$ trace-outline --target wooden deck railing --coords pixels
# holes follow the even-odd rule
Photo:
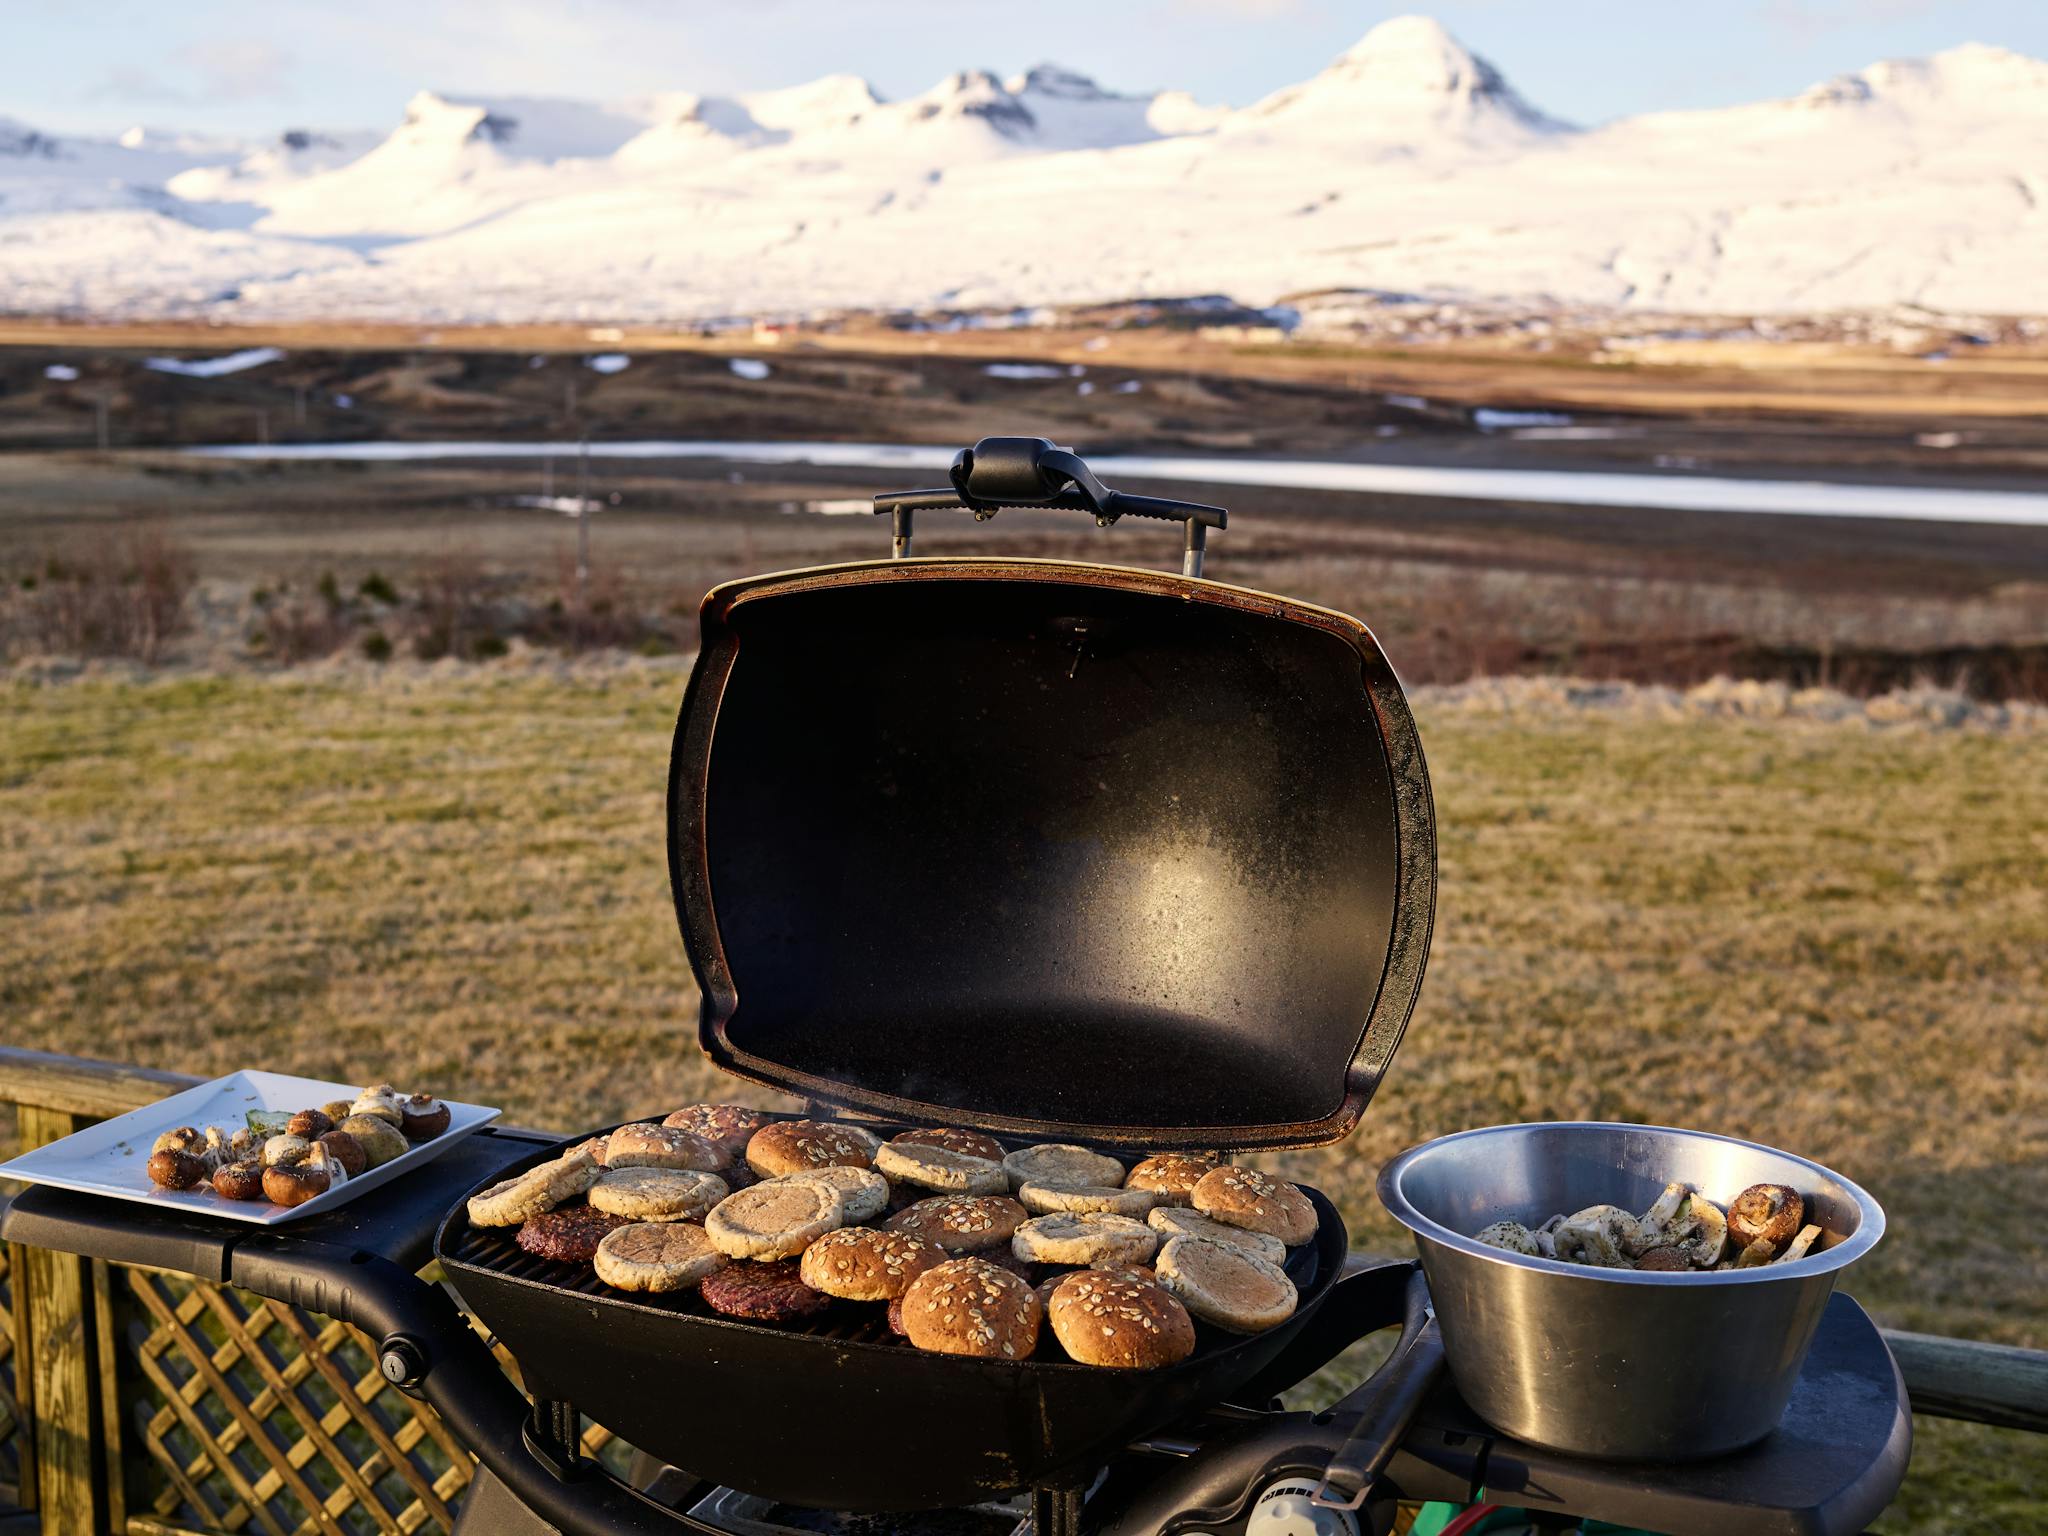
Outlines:
[[[366,1340],[334,1320],[184,1276],[11,1246],[0,1258],[0,1536],[12,1531],[9,1502],[46,1536],[301,1536],[415,1536],[450,1529],[474,1464],[429,1408],[387,1387]],[[2048,1352],[1888,1331],[1917,1414],[2048,1433]],[[85,1124],[144,1105],[199,1081],[187,1076],[0,1046],[0,1105],[15,1105],[21,1147],[46,1145]],[[619,1450],[595,1427],[585,1439],[591,1454]]]

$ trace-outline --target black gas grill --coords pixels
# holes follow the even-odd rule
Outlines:
[[[1419,990],[1435,895],[1434,822],[1424,761],[1400,686],[1370,632],[1343,614],[1198,579],[1204,540],[1221,511],[1108,491],[1071,455],[1033,439],[989,439],[958,458],[949,490],[887,495],[898,559],[748,579],[713,591],[671,759],[667,846],[679,926],[703,998],[696,1041],[721,1068],[866,1124],[978,1126],[1013,1145],[1056,1138],[1113,1150],[1326,1145],[1350,1132],[1391,1060]],[[1259,1492],[1292,1477],[1379,1524],[1401,1498],[1495,1496],[1681,1532],[1858,1531],[1896,1490],[1911,1435],[1895,1368],[1867,1317],[1836,1296],[1780,1434],[1739,1456],[1697,1466],[1606,1468],[1511,1443],[1470,1417],[1445,1381],[1425,1289],[1413,1263],[1348,1269],[1344,1223],[1317,1192],[1318,1235],[1292,1258],[1301,1306],[1279,1329],[1245,1339],[1202,1328],[1195,1354],[1164,1371],[1113,1373],[1067,1362],[1052,1343],[1022,1362],[927,1355],[888,1335],[879,1307],[839,1306],[811,1327],[778,1329],[711,1315],[695,1298],[624,1295],[467,1223],[464,1195],[558,1153],[554,1143],[488,1130],[363,1203],[272,1232],[34,1189],[6,1213],[8,1240],[175,1268],[346,1319],[378,1341],[385,1376],[429,1400],[485,1464],[462,1520],[465,1532],[855,1531],[866,1509],[899,1533],[976,1532],[1026,1509],[1035,1536],[1240,1532]],[[1020,504],[1185,523],[1182,574],[1049,560],[910,560],[914,514],[950,506],[984,518]],[[1368,1333],[1399,1326],[1402,1343],[1374,1379],[1322,1414],[1279,1412],[1276,1398]],[[575,1429],[587,1414],[644,1453],[631,1488],[579,1457]],[[445,1290],[417,1279],[429,1243],[462,1304],[517,1360],[530,1399],[514,1389]]]

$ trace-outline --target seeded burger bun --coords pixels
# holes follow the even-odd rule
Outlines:
[[[719,1144],[683,1129],[643,1123],[625,1125],[609,1133],[602,1159],[608,1168],[653,1167],[715,1173],[730,1165],[731,1157]]]
[[[1183,1154],[1162,1154],[1144,1159],[1132,1168],[1124,1182],[1126,1188],[1154,1192],[1160,1205],[1185,1207],[1190,1205],[1193,1188],[1200,1179],[1217,1166],[1214,1157]]]
[[[884,1227],[923,1238],[955,1256],[993,1249],[1007,1250],[1016,1231],[1030,1215],[1019,1202],[1002,1196],[938,1196],[916,1202],[888,1218]]]
[[[1315,1235],[1319,1223],[1313,1203],[1296,1187],[1253,1169],[1225,1165],[1213,1169],[1195,1184],[1191,1197],[1195,1210],[1225,1224],[1272,1235],[1289,1247],[1308,1242]]]
[[[1286,1246],[1276,1237],[1219,1222],[1190,1209],[1160,1206],[1147,1213],[1147,1223],[1164,1241],[1181,1235],[1220,1243],[1249,1252],[1276,1265],[1285,1265]]]
[[[598,1278],[614,1288],[631,1291],[664,1292],[688,1289],[723,1267],[728,1259],[713,1246],[704,1228],[688,1223],[637,1223],[616,1228],[604,1236],[596,1248],[593,1261]]]
[[[948,1150],[1000,1163],[1005,1155],[1002,1145],[991,1137],[969,1129],[940,1127],[912,1130],[891,1138],[891,1144],[902,1146],[919,1145],[941,1147]]]
[[[1156,1266],[1158,1283],[1178,1298],[1192,1315],[1231,1332],[1245,1334],[1261,1332],[1290,1318],[1298,1303],[1298,1293],[1283,1269],[1246,1251],[1196,1238],[1179,1237],[1168,1242],[1159,1253]]]
[[[870,1167],[877,1141],[871,1134],[846,1125],[808,1120],[773,1122],[754,1133],[746,1145],[745,1161],[764,1180],[829,1166]]]
[[[917,1348],[951,1354],[1003,1359],[1023,1359],[1036,1347],[1042,1308],[1031,1286],[1010,1271],[974,1258],[951,1260],[917,1276],[903,1295],[902,1315],[907,1336]]]
[[[1017,1191],[1017,1199],[1034,1215],[1043,1215],[1058,1212],[1100,1212],[1117,1214],[1142,1220],[1160,1199],[1155,1192],[1141,1189],[1129,1189],[1106,1185],[1073,1185],[1034,1182],[1024,1183]]]
[[[1035,1218],[1019,1227],[1011,1240],[1013,1255],[1028,1262],[1104,1267],[1143,1263],[1152,1258],[1161,1237],[1141,1220],[1108,1213],[1094,1212],[1061,1212]]]
[[[811,1242],[844,1224],[844,1205],[838,1194],[825,1184],[776,1178],[730,1195],[711,1210],[705,1219],[705,1228],[717,1250],[733,1258],[770,1261],[798,1256]]]
[[[1125,1168],[1116,1158],[1073,1144],[1044,1144],[1024,1148],[1006,1155],[1001,1162],[1014,1190],[1020,1190],[1025,1184],[1120,1187],[1125,1181]]]
[[[1114,1368],[1147,1369],[1171,1365],[1191,1354],[1197,1339],[1187,1308],[1161,1284],[1121,1271],[1092,1271],[1067,1275],[1053,1288],[1045,1309],[1054,1333],[1069,1356],[1080,1363]]]
[[[663,1127],[687,1131],[721,1147],[729,1160],[741,1159],[751,1135],[772,1122],[770,1116],[757,1110],[731,1105],[694,1104],[672,1112],[662,1122]]]
[[[608,1168],[588,1190],[588,1205],[599,1211],[641,1222],[699,1221],[730,1192],[723,1180],[714,1174],[662,1167],[636,1166]]]
[[[932,1191],[978,1195],[1005,1194],[1010,1190],[1009,1178],[1000,1162],[938,1146],[889,1142],[876,1151],[873,1167],[893,1182]]]
[[[847,1225],[866,1223],[886,1210],[890,1196],[890,1187],[887,1180],[872,1170],[847,1166],[833,1166],[784,1176],[789,1180],[813,1182],[833,1190],[840,1196],[844,1209],[844,1220]]]
[[[920,1274],[949,1260],[944,1250],[909,1233],[850,1226],[825,1234],[803,1251],[799,1274],[804,1283],[825,1294],[852,1301],[888,1301],[899,1297]]]

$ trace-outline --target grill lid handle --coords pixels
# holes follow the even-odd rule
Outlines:
[[[1183,575],[1201,576],[1208,529],[1227,527],[1227,510],[1210,505],[1120,492],[1107,488],[1077,454],[1040,437],[988,437],[957,454],[949,472],[950,488],[881,493],[874,498],[874,512],[892,514],[894,558],[907,558],[911,551],[913,516],[917,510],[969,510],[982,522],[1004,507],[1040,507],[1090,512],[1100,527],[1108,528],[1125,515],[1181,522],[1184,526]]]

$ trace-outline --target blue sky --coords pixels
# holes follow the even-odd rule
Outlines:
[[[1190,88],[1203,100],[1242,104],[1316,71],[1382,18],[1418,9],[1434,15],[1550,113],[1585,123],[1648,110],[1715,105],[1793,93],[1816,80],[1876,61],[1978,40],[2048,57],[2048,0],[1439,0],[1433,7],[1352,0],[574,0],[352,0],[340,5],[251,0],[101,0],[78,5],[0,0],[0,114],[60,132],[113,131],[138,122],[265,136],[285,126],[388,128],[415,89],[608,97],[665,89],[721,93],[791,84],[840,70],[865,75],[888,97],[915,94],[958,67],[983,66],[1004,74],[1048,58],[1078,68],[1119,89]]]

